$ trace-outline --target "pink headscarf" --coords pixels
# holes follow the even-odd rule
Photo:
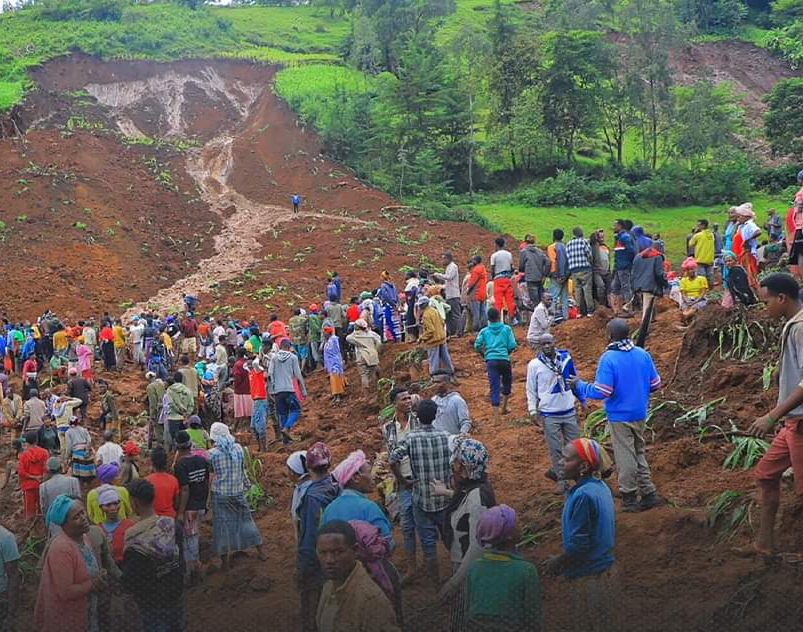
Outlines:
[[[755,219],[756,216],[753,210],[753,205],[749,202],[741,205],[735,208],[735,214],[742,217],[746,217],[750,219]]]
[[[383,562],[389,557],[391,550],[389,541],[383,536],[378,528],[367,522],[359,520],[348,521],[354,529],[357,536],[358,552],[357,557],[363,563],[372,578],[387,596],[390,601],[394,602],[394,592],[392,582],[385,569]]]
[[[694,257],[690,256],[683,262],[681,266],[683,270],[690,270],[698,268],[698,265]]]
[[[504,504],[488,508],[482,515],[479,522],[477,538],[482,546],[508,541],[514,532],[517,522],[517,518],[515,510]]]
[[[367,461],[365,454],[362,450],[357,450],[350,453],[349,456],[336,466],[332,473],[333,476],[342,489],[345,486]]]

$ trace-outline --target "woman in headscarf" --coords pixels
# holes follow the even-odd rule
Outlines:
[[[671,295],[677,301],[682,312],[682,318],[684,322],[688,323],[694,316],[697,311],[707,305],[706,295],[709,289],[708,283],[706,277],[697,274],[698,265],[696,261],[693,257],[689,257],[682,263],[683,276],[678,287],[678,291]]]
[[[331,326],[325,326],[322,330],[324,338],[324,347],[323,351],[324,361],[324,366],[329,376],[330,386],[333,401],[337,402],[341,401],[345,393],[346,382],[344,370],[343,359],[340,346],[340,341],[338,337],[335,333],[335,328]]]
[[[41,631],[64,630],[79,632],[95,632],[99,630],[97,611],[97,595],[106,588],[106,577],[87,537],[90,528],[84,505],[80,500],[61,494],[53,500],[47,512],[46,523],[60,526],[63,531],[52,540],[45,554],[34,613],[36,628]]]
[[[322,515],[321,524],[336,521],[344,521],[359,520],[367,522],[378,528],[384,537],[388,539],[392,548],[394,544],[392,525],[377,503],[368,497],[375,489],[375,485],[371,465],[362,450],[358,450],[351,453],[332,471],[332,475],[337,482],[341,490],[339,496],[328,505]]]
[[[732,298],[733,304],[740,303],[745,306],[753,305],[756,301],[754,293],[749,284],[749,280],[745,269],[738,263],[738,259],[735,253],[729,250],[724,250],[722,254],[725,268],[728,272],[728,281],[727,288]]]
[[[122,486],[114,484],[122,468],[115,462],[102,465],[97,468],[97,476],[101,484],[100,487],[90,490],[87,496],[87,514],[91,524],[101,524],[106,517],[100,505],[100,494],[106,488],[110,488],[115,489],[120,499],[119,517],[123,519],[127,518],[133,515],[133,511],[127,489]]]
[[[79,336],[76,351],[78,359],[78,368],[82,377],[88,380],[93,380],[93,371],[92,367],[94,359],[94,351],[92,347],[86,344],[84,336]]]
[[[197,415],[192,415],[189,419],[189,428],[186,430],[192,442],[194,449],[205,451],[209,449],[210,445],[210,439],[209,435],[203,427],[201,418]]]
[[[98,505],[104,517],[99,524],[109,545],[113,559],[117,565],[123,564],[125,535],[130,527],[136,522],[124,514],[124,499],[120,493],[121,489],[125,490],[125,503],[130,504],[128,492],[125,488],[116,487],[109,485],[105,485],[99,488],[98,499]]]
[[[74,416],[70,421],[70,426],[65,435],[65,449],[64,458],[72,470],[72,475],[79,479],[85,494],[96,473],[91,435],[88,430],[82,426],[81,419]]]
[[[101,352],[104,363],[104,368],[107,370],[115,369],[116,365],[116,355],[114,341],[114,332],[110,323],[106,322],[102,328],[99,335],[99,339],[101,343]]]
[[[389,341],[401,341],[401,328],[397,312],[399,300],[398,291],[392,281],[391,275],[387,270],[383,270],[381,274],[381,285],[377,293],[377,296],[381,303],[383,316],[384,332],[384,340]]]
[[[203,399],[204,403],[203,416],[207,427],[210,427],[214,423],[222,421],[222,406],[219,387],[218,389],[218,375],[217,370],[210,368],[210,365],[206,365],[200,380],[201,388],[204,395]]]
[[[453,575],[439,592],[442,599],[453,595],[451,611],[452,630],[462,630],[465,606],[464,581],[472,562],[480,557],[482,550],[477,537],[477,530],[481,517],[488,508],[496,505],[495,495],[487,476],[487,471],[490,455],[482,442],[460,435],[457,439],[452,453],[453,489],[448,489],[441,481],[435,481],[432,486],[435,495],[451,496],[451,500],[445,511],[443,522],[443,542],[450,549]]]
[[[214,517],[212,551],[214,555],[220,557],[222,568],[227,570],[231,553],[255,547],[260,560],[265,561],[267,557],[263,551],[261,535],[253,520],[245,494],[252,485],[245,468],[245,457],[243,447],[236,443],[225,423],[215,422],[210,429],[210,437],[215,446],[210,452],[210,465],[214,475],[211,494]]]
[[[293,524],[296,543],[298,543],[300,520],[298,510],[308,487],[312,483],[307,466],[307,450],[294,451],[286,460],[286,464],[291,475],[296,481],[296,485],[294,489],[291,504],[291,516]]]
[[[523,630],[538,632],[543,629],[543,595],[537,568],[517,554],[517,545],[520,535],[516,513],[511,507],[503,504],[488,509],[481,517],[477,531],[480,545],[487,548],[480,559],[473,561],[466,580],[466,632],[516,632]]]
[[[381,530],[371,523],[360,520],[352,520],[348,523],[354,528],[357,538],[357,557],[373,580],[382,590],[393,605],[399,629],[403,629],[402,597],[401,592],[401,581],[397,570],[390,560],[393,550],[391,543],[388,538],[382,535]]]
[[[137,461],[138,456],[141,454],[141,449],[137,443],[130,439],[123,447],[123,455],[121,469],[119,476],[120,485],[126,485],[131,481],[139,478],[139,467]]]
[[[414,271],[408,271],[406,274],[406,279],[404,291],[407,308],[405,315],[405,331],[408,340],[416,341],[418,333],[418,328],[415,307],[420,291],[420,284],[418,274]]]
[[[758,260],[757,253],[759,245],[758,238],[762,232],[755,222],[755,214],[751,203],[745,203],[735,209],[737,229],[731,250],[737,255],[739,263],[745,269],[751,287],[758,289]]]
[[[562,515],[563,553],[547,560],[547,570],[552,574],[562,574],[569,582],[570,601],[567,609],[575,619],[566,629],[598,632],[620,629],[618,612],[621,605],[618,580],[615,573],[613,552],[615,541],[615,509],[611,492],[600,476],[608,467],[607,452],[596,442],[585,437],[567,444],[564,450],[564,476],[578,483],[568,491]]]

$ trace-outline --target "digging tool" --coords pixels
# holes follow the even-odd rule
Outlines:
[[[649,331],[649,327],[653,317],[655,301],[655,295],[650,295],[649,304],[644,317],[641,323],[638,337],[635,343],[636,346],[643,348],[645,344]]]

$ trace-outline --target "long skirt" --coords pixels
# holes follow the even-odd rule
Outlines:
[[[346,380],[344,374],[334,373],[330,373],[329,377],[331,393],[334,396],[344,395],[346,391]]]
[[[244,550],[262,544],[262,540],[259,530],[254,522],[244,493],[234,496],[222,496],[213,492],[212,499],[214,516],[213,521],[213,532],[212,551],[214,556],[220,556],[230,553]]]
[[[578,578],[569,581],[569,600],[568,604],[574,620],[574,625],[568,629],[592,632],[606,632],[620,628],[619,606],[621,602],[621,591],[617,570],[613,568],[598,575]],[[588,615],[593,612],[593,616]]]
[[[759,287],[758,278],[758,263],[755,257],[749,250],[745,249],[739,260],[740,265],[744,268],[747,274],[750,286],[757,291]]]
[[[250,394],[237,394],[235,393],[233,397],[234,409],[234,417],[238,419],[241,418],[251,418],[253,411],[253,401]]]
[[[94,478],[96,474],[95,464],[93,459],[89,457],[88,451],[84,449],[76,449],[73,451],[72,462],[72,475],[78,478]]]
[[[116,358],[114,344],[112,341],[102,341],[101,349],[104,365],[107,370],[111,369],[116,367]]]

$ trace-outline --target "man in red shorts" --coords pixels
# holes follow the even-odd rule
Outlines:
[[[771,555],[773,551],[773,531],[780,500],[780,484],[783,473],[789,467],[793,467],[796,493],[803,497],[803,306],[799,298],[799,285],[793,277],[787,274],[775,273],[764,278],[760,283],[762,300],[766,302],[768,312],[772,318],[786,320],[781,335],[781,345],[779,365],[779,391],[777,405],[767,414],[755,420],[747,432],[754,436],[763,436],[783,419],[783,426],[773,440],[770,448],[758,464],[755,471],[760,491],[761,513],[760,525],[753,552],[763,555]]]

